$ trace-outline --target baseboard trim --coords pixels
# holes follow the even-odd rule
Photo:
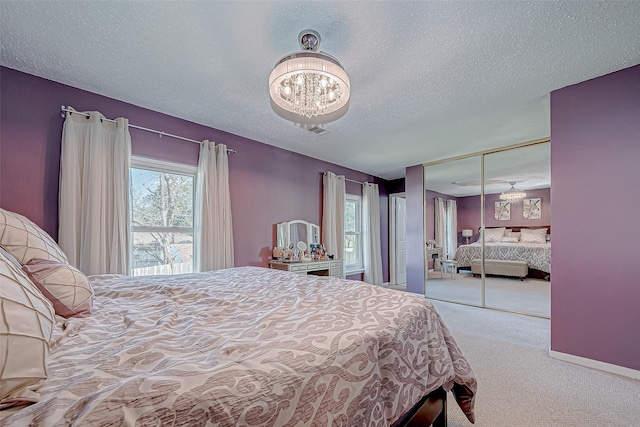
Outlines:
[[[640,370],[636,370],[608,363],[582,357],[556,351],[549,349],[549,357],[585,367],[602,371],[630,378],[636,380],[640,380]]]

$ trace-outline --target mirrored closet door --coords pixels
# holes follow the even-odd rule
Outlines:
[[[474,275],[471,270],[471,260],[480,257],[481,245],[477,242],[479,235],[479,228],[481,224],[480,194],[481,186],[481,156],[477,156],[431,165],[425,167],[425,220],[426,240],[425,244],[426,288],[427,297],[473,305],[483,305],[481,271]],[[464,260],[460,260],[456,257],[459,247],[468,244],[471,250],[477,251]]]
[[[425,295],[430,298],[546,317],[550,317],[551,237],[550,198],[550,143],[546,141],[425,165],[425,240],[424,245],[425,267]]]
[[[545,143],[488,154],[484,158],[485,210],[485,306],[547,317],[550,317],[550,201],[550,143]]]

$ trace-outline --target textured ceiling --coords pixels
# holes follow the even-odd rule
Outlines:
[[[1,0],[1,64],[5,66],[266,143],[389,179],[402,177],[407,166],[546,137],[550,135],[549,96],[550,91],[640,63],[640,1],[431,2],[290,2],[209,2],[17,1]],[[270,107],[267,79],[277,59],[299,50],[297,35],[306,28],[318,31],[323,39],[319,49],[339,58],[349,75],[353,86],[349,110],[343,117],[323,126],[332,133],[320,137],[278,116]]]

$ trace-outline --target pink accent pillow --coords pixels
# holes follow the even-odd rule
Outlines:
[[[58,261],[35,258],[22,267],[35,285],[52,303],[56,313],[66,318],[73,317],[88,317],[91,313],[94,292],[86,276],[75,267]]]

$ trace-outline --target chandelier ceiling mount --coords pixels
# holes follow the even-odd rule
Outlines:
[[[500,199],[508,202],[513,203],[518,202],[526,197],[526,192],[516,189],[515,186],[516,182],[509,182],[511,188],[505,192],[500,194]]]
[[[298,37],[300,46],[303,51],[287,55],[277,62],[269,78],[269,90],[272,101],[282,109],[309,118],[336,112],[347,105],[350,95],[350,80],[338,59],[318,50],[321,39],[318,32],[311,30],[303,30]]]

